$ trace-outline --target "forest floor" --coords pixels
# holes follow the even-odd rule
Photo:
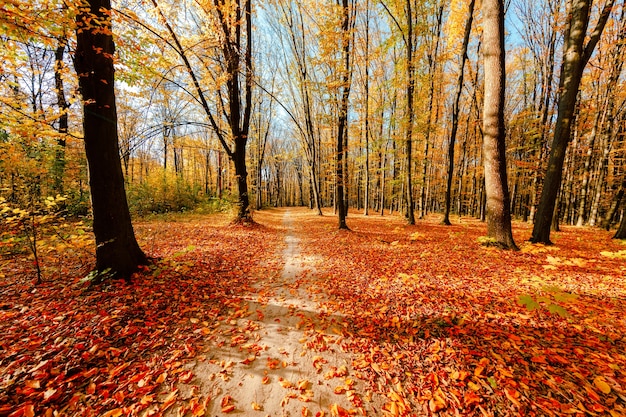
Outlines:
[[[565,227],[553,236],[554,246],[529,244],[530,225],[514,223],[514,235],[521,251],[503,251],[481,244],[486,225],[470,218],[455,218],[452,226],[442,226],[436,216],[407,227],[400,217],[351,213],[347,221],[352,231],[339,231],[331,211],[320,217],[305,209],[277,209],[255,212],[255,226],[231,226],[226,215],[188,215],[136,222],[135,229],[142,247],[155,261],[129,283],[108,280],[98,286],[79,282],[93,266],[93,255],[67,243],[53,256],[42,258],[44,283],[35,284],[32,257],[0,255],[0,416],[69,415],[120,416],[124,415],[213,416],[223,415],[268,416],[454,416],[458,415],[505,416],[626,415],[626,246],[599,229]]]

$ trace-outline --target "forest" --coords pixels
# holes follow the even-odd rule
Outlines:
[[[0,335],[0,417],[71,415],[213,415],[217,414],[331,416],[366,415],[626,415],[625,299],[626,179],[626,6],[623,0],[323,0],[80,0],[0,0]]]

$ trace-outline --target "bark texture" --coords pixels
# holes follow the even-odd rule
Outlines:
[[[510,207],[510,199],[507,180],[505,153],[504,102],[505,82],[504,16],[504,7],[503,0],[483,0],[482,10],[484,18],[483,47],[485,81],[483,135],[483,149],[485,173],[488,237],[492,239],[496,245],[506,249],[518,249],[512,237]]]
[[[119,152],[114,80],[113,54],[115,49],[110,18],[110,0],[90,0],[77,16],[77,41],[74,64],[79,80],[79,86],[83,101],[84,117],[83,121],[85,149],[89,170],[94,222],[93,227],[96,240],[96,270],[101,271],[110,270],[112,274],[127,278],[142,265],[147,263],[147,259],[136,241],[129,213]]]

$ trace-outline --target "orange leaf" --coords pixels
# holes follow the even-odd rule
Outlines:
[[[339,406],[339,405],[335,403],[333,404],[332,404],[330,408],[331,416],[334,417],[348,417],[349,415],[348,411]]]
[[[341,394],[345,393],[346,390],[345,387],[341,386],[338,386],[334,388],[334,393],[337,394]]]
[[[521,407],[521,404],[517,398],[519,398],[520,394],[516,390],[508,388],[507,387],[504,391],[507,398],[514,404],[518,407]]]
[[[40,381],[36,380],[27,380],[25,383],[26,386],[30,388],[37,389],[41,388]]]
[[[158,383],[159,384],[164,382],[167,377],[167,372],[163,372],[163,373],[159,375],[160,376],[156,379],[156,383]]]
[[[608,384],[604,379],[603,377],[599,376],[597,376],[594,380],[594,386],[599,389],[602,393],[607,394],[611,393],[611,388]]]
[[[223,397],[220,404],[221,404],[221,407],[225,407],[231,402],[232,398],[231,396],[227,395]]]

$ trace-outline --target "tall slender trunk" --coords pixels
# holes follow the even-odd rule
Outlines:
[[[69,105],[66,99],[63,78],[63,60],[67,44],[67,40],[66,36],[62,36],[59,40],[55,53],[54,78],[57,97],[57,106],[59,111],[58,128],[59,137],[57,141],[57,145],[55,151],[55,159],[52,170],[54,183],[53,188],[58,194],[63,194],[64,190],[63,184],[66,162],[65,156],[66,140],[65,136],[68,132],[69,124],[69,114],[68,116]]]
[[[336,179],[335,202],[337,209],[339,229],[349,229],[346,222],[347,212],[347,204],[345,192],[347,172],[345,162],[347,158],[348,126],[348,109],[351,79],[351,61],[350,40],[352,35],[350,33],[351,23],[351,11],[349,5],[349,0],[342,0],[342,42],[343,68],[340,104],[338,115],[338,125],[336,147]]]
[[[369,145],[370,139],[369,128],[369,90],[370,86],[369,77],[369,0],[366,0],[366,10],[365,43],[365,99],[365,124],[364,128],[365,144],[365,165],[364,180],[365,184],[364,191],[364,215],[368,216],[370,201],[369,203],[370,187],[370,174],[369,170],[370,160]]]
[[[442,221],[443,225],[451,225],[449,218],[451,203],[451,198],[452,180],[454,169],[454,150],[459,121],[460,99],[463,89],[465,63],[467,59],[467,52],[471,30],[475,0],[471,0],[468,6],[467,16],[465,24],[463,41],[461,49],[461,58],[460,58],[456,88],[452,110],[452,124],[448,148],[448,161],[447,178],[445,194],[445,198],[444,217]]]
[[[413,52],[413,23],[412,0],[406,0],[407,24],[406,48],[407,70],[406,109],[407,113],[406,140],[406,165],[405,169],[406,175],[406,187],[405,192],[407,221],[409,225],[415,225],[412,172],[412,156],[413,134],[414,115],[413,106],[414,97],[415,75]]]

